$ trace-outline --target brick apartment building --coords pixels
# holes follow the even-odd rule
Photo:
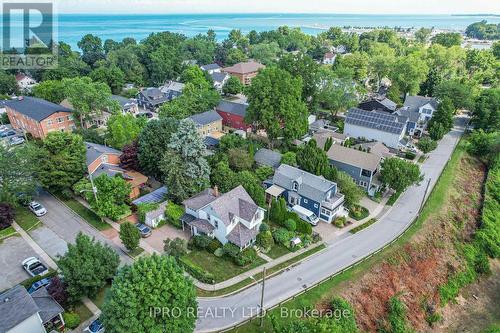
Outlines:
[[[5,102],[6,111],[13,129],[21,130],[31,134],[35,138],[45,138],[49,132],[56,131],[72,131],[76,127],[72,116],[73,110],[57,104],[41,99],[33,97],[27,97],[21,96],[16,99]]]
[[[259,70],[266,67],[258,62],[252,61],[244,62],[238,63],[232,66],[224,68],[222,71],[229,74],[234,77],[238,78],[243,85],[250,85],[253,78],[257,75]]]

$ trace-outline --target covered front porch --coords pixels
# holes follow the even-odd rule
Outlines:
[[[273,185],[271,186],[265,190],[266,202],[267,205],[270,206],[273,200],[277,200],[282,195],[285,190],[281,187],[276,185]]]
[[[182,226],[183,231],[188,230],[192,236],[200,235],[202,234],[214,238],[215,227],[208,222],[207,220],[199,219],[192,215],[185,213],[180,219]]]

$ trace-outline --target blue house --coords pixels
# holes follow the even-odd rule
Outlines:
[[[337,184],[326,179],[321,176],[317,176],[294,167],[282,163],[276,170],[273,178],[265,182],[266,190],[266,196],[268,200],[282,196],[290,207],[298,205],[314,213],[322,220],[330,224],[336,217],[345,215],[343,204],[344,202],[344,196],[338,191]]]

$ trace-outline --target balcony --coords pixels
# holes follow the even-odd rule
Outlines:
[[[343,204],[345,197],[344,195],[337,192],[335,195],[330,198],[326,200],[321,203],[322,207],[333,211],[334,210],[339,206]]]

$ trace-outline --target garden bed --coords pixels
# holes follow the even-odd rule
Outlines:
[[[350,233],[354,234],[368,227],[378,221],[376,220],[378,219],[373,218],[368,221],[350,230]]]
[[[357,221],[358,221],[362,220],[369,216],[369,210],[366,208],[362,206],[358,205],[352,205],[354,206],[350,207],[349,216]]]
[[[394,205],[394,204],[397,200],[401,194],[401,192],[396,192],[391,195],[391,196],[388,200],[386,204],[390,206]]]

